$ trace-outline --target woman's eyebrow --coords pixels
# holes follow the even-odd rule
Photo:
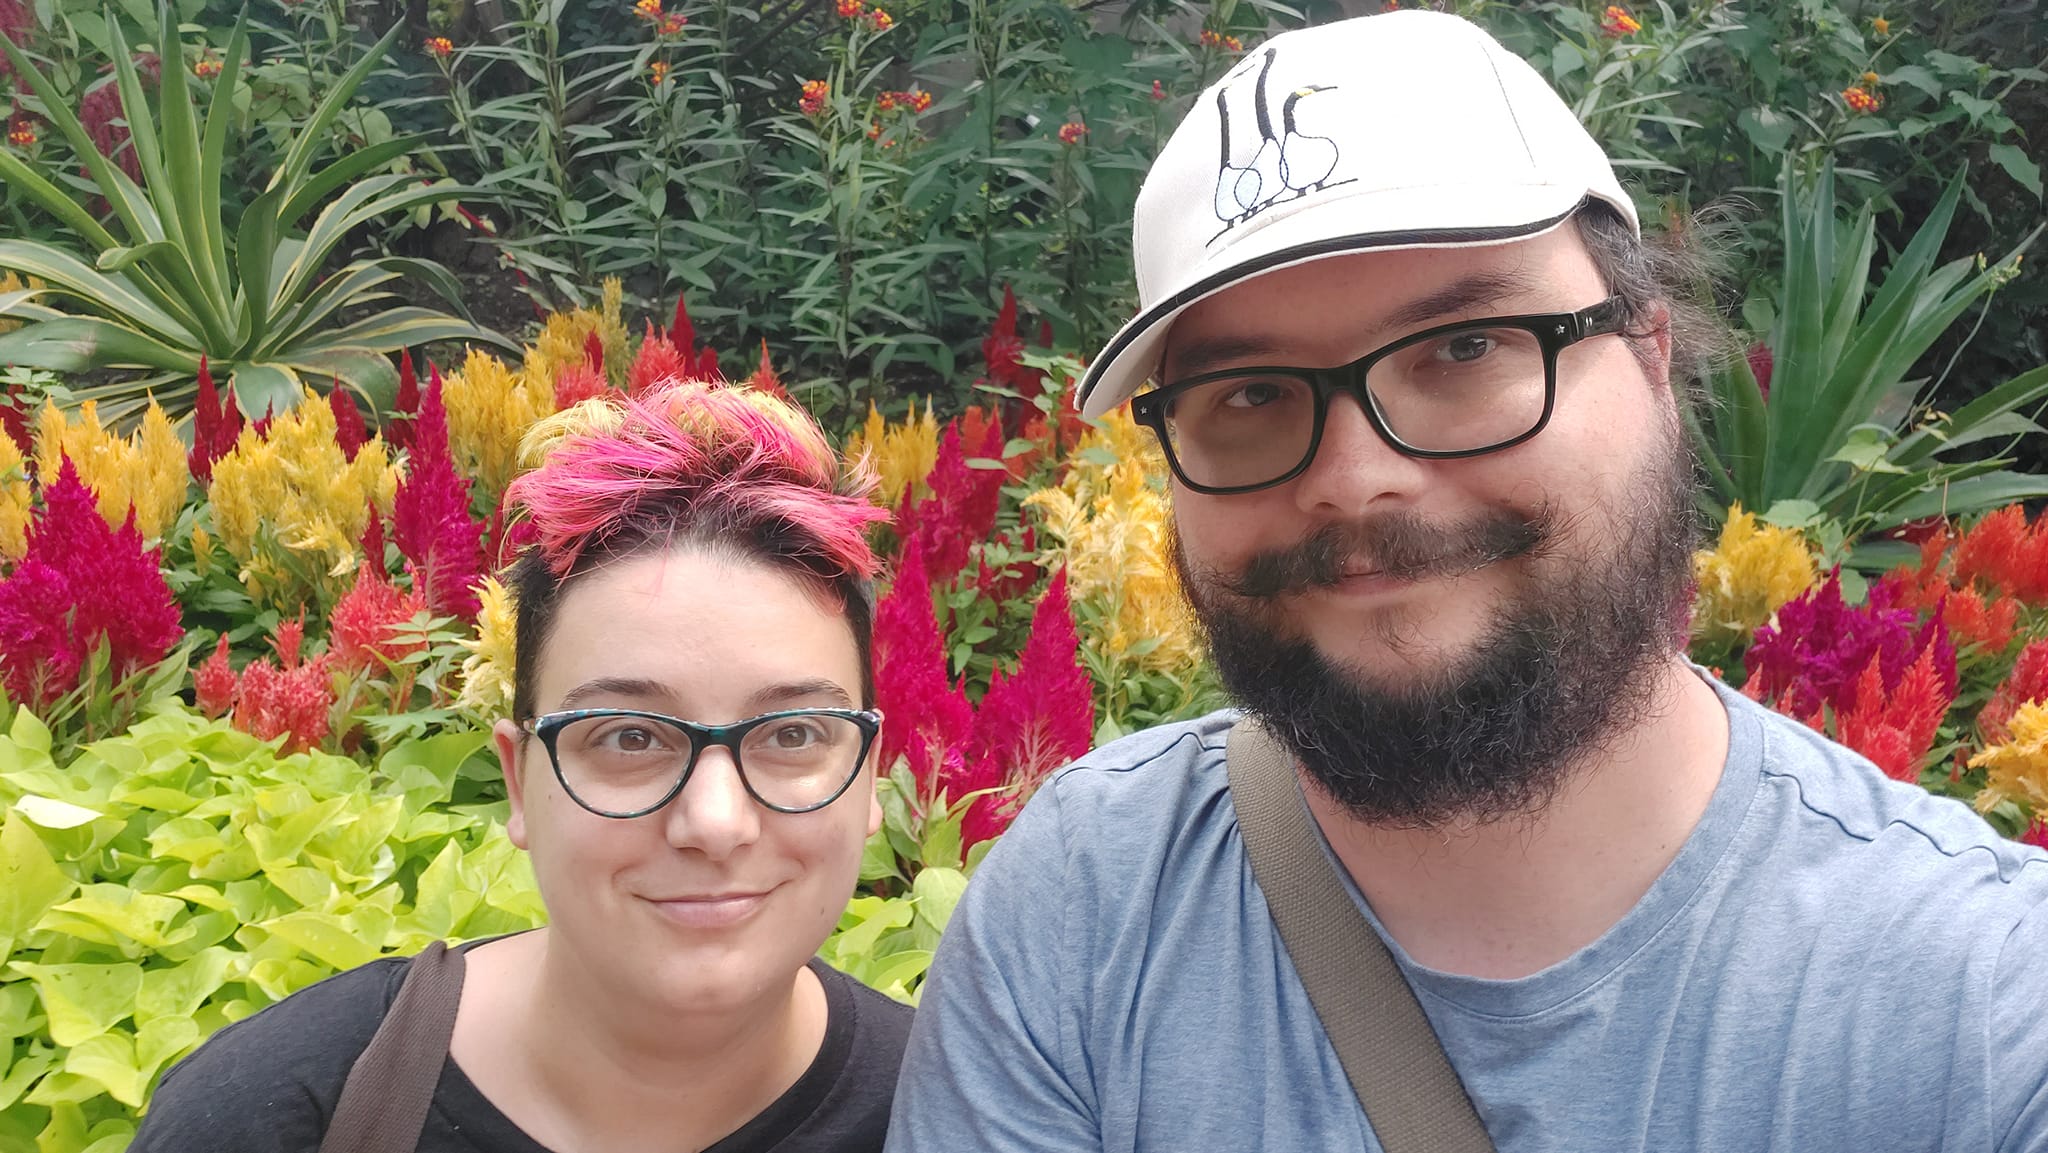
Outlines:
[[[773,685],[758,690],[748,698],[748,708],[768,711],[778,706],[800,701],[812,701],[819,697],[827,697],[844,707],[853,707],[854,700],[847,690],[836,682],[825,678],[812,678],[804,680]]]
[[[670,698],[674,696],[665,684],[646,678],[600,677],[582,683],[565,693],[558,708],[563,711],[579,707],[585,702],[598,697]]]

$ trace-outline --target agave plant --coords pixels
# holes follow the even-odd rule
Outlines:
[[[1785,261],[1770,348],[1774,355],[1769,388],[1761,388],[1751,364],[1740,360],[1708,376],[1711,422],[1692,421],[1690,432],[1709,481],[1701,508],[1718,519],[1736,502],[1782,524],[1838,521],[1853,538],[1932,515],[1961,515],[2048,494],[2048,476],[2016,472],[1996,441],[2044,431],[2029,415],[2048,397],[2048,365],[2025,373],[1948,414],[1932,410],[1929,382],[1906,373],[1949,326],[2016,272],[2019,256],[2041,233],[2039,226],[1996,265],[1972,257],[1934,265],[1965,184],[1959,173],[1910,242],[1895,258],[1873,294],[1869,285],[1876,238],[1873,210],[1866,206],[1851,227],[1836,221],[1833,170],[1826,168],[1803,198],[1789,166],[1782,186]]]
[[[107,19],[116,79],[143,179],[140,186],[99,151],[57,88],[3,35],[0,48],[69,143],[108,206],[105,222],[19,158],[0,150],[0,177],[48,211],[97,252],[84,258],[57,245],[0,239],[0,266],[41,279],[45,287],[0,295],[0,314],[30,322],[0,338],[0,362],[71,372],[115,369],[119,380],[72,390],[114,419],[141,405],[146,392],[170,406],[193,394],[202,355],[228,376],[245,413],[289,409],[304,393],[301,382],[339,380],[380,410],[390,407],[398,383],[390,351],[434,340],[475,339],[511,345],[466,318],[453,275],[436,262],[398,257],[359,259],[322,275],[328,258],[351,230],[423,203],[451,199],[460,189],[404,173],[372,173],[408,153],[421,138],[400,138],[362,148],[314,172],[313,164],[332,122],[403,29],[395,27],[339,80],[292,141],[263,191],[244,207],[232,232],[222,209],[222,171],[248,46],[245,11],[234,29],[202,123],[170,14],[158,7],[162,68],[154,117],[118,21]],[[426,286],[464,315],[413,306],[386,307],[387,285],[399,277]]]

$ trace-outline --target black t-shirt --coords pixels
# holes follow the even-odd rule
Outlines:
[[[403,980],[405,960],[383,959],[325,980],[222,1030],[164,1076],[129,1153],[315,1153],[351,1067],[377,1031]],[[912,1011],[814,959],[811,965],[827,996],[826,1033],[816,1058],[793,1086],[742,1127],[708,1148],[705,1153],[847,1153],[881,1150]],[[490,1102],[451,1058],[445,1061],[418,1147],[419,1153],[550,1153]]]

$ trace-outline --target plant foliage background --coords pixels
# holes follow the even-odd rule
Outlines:
[[[1167,564],[1167,495],[1155,445],[1122,414],[1084,423],[1068,401],[1081,362],[1131,309],[1129,210],[1149,158],[1198,91],[1271,33],[1381,5],[931,0],[291,2],[2,0],[0,193],[0,1153],[122,1149],[157,1075],[212,1030],[338,970],[431,940],[517,931],[543,918],[525,861],[510,845],[487,726],[509,706],[512,604],[491,576],[522,544],[501,503],[525,428],[565,405],[697,375],[795,395],[882,477],[888,581],[876,617],[885,819],[826,959],[909,1000],[973,867],[1045,774],[1103,740],[1222,703]],[[2048,294],[2030,251],[2041,229],[2048,28],[2032,6],[1956,0],[1906,6],[1802,0],[1787,4],[1452,3],[1536,61],[1625,168],[1649,222],[1702,231],[1728,258],[1713,299],[1747,335],[1747,353],[1709,366],[1691,429],[1704,469],[1691,655],[1748,694],[1851,745],[1888,775],[1974,804],[2002,833],[2048,846],[2048,528],[2043,525]],[[329,360],[262,348],[261,328]]]

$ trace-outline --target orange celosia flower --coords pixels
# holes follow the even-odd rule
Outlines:
[[[1917,783],[1921,764],[1932,747],[1941,722],[1953,698],[1936,666],[1936,646],[1928,645],[1902,675],[1892,692],[1885,692],[1880,655],[1874,655],[1857,682],[1855,706],[1837,717],[1838,737],[1842,743],[1871,759],[1889,778]]]
[[[1611,38],[1619,38],[1641,31],[1642,24],[1632,16],[1626,8],[1616,5],[1610,5],[1605,10],[1600,25],[1603,34]]]
[[[1995,597],[1988,605],[1974,587],[1955,591],[1949,596],[1943,609],[1943,619],[1955,639],[1975,645],[1980,653],[1991,654],[2003,653],[2015,636],[2019,604],[2011,597]]]
[[[1955,545],[1954,580],[1959,587],[1978,582],[2031,604],[2048,600],[2048,554],[2048,536],[2038,524],[2030,528],[2020,506],[2007,506],[1985,516],[1962,534]]]

